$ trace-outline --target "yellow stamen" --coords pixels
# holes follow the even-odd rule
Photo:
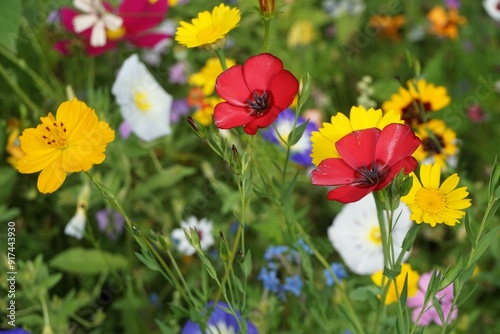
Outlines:
[[[415,198],[415,202],[420,209],[425,212],[430,213],[439,213],[443,211],[446,207],[446,199],[444,195],[437,189],[433,189],[424,187],[416,193]]]
[[[369,235],[369,239],[372,243],[376,245],[380,245],[382,243],[381,236],[380,228],[378,227],[373,227],[370,231]]]
[[[142,91],[135,91],[134,94],[134,101],[136,105],[140,110],[144,112],[148,112],[151,107],[151,106],[147,98],[148,98],[148,94]]]
[[[109,40],[113,41],[120,40],[125,34],[125,30],[123,26],[122,26],[115,30],[112,30],[106,29],[106,35]]]

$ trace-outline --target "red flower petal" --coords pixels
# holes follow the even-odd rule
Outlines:
[[[292,103],[294,98],[297,93],[299,87],[299,83],[297,79],[293,75],[293,74],[286,70],[281,70],[272,80],[268,88],[272,93],[274,101],[272,102],[282,110],[286,109]]]
[[[150,29],[161,23],[164,19],[168,10],[168,0],[159,0],[152,4],[151,4],[150,0],[123,0],[118,9],[118,15],[123,18],[123,26],[125,29],[127,35]]]
[[[215,89],[218,95],[223,99],[232,104],[236,106],[245,107],[245,101],[249,98],[251,93],[247,86],[243,73],[243,67],[240,65],[235,65],[222,73],[217,77],[216,82]]]
[[[264,53],[248,58],[243,65],[243,74],[247,85],[250,91],[259,90],[264,90],[268,89],[270,82],[279,72],[283,70],[283,64],[280,59],[268,53]]]
[[[146,48],[151,48],[153,47],[161,41],[170,37],[169,35],[160,33],[151,33],[149,34],[145,34],[129,36],[126,37],[131,43],[139,47]]]
[[[411,155],[417,149],[421,142],[421,141],[414,133],[408,125],[398,124],[390,124],[383,129],[377,144],[375,152],[375,159],[389,166],[393,165],[399,161]]]
[[[352,132],[337,141],[335,145],[339,154],[346,163],[354,169],[357,169],[365,166],[370,167],[375,160],[375,152],[381,131],[377,128],[370,128]]]
[[[378,184],[374,190],[377,191],[382,189],[389,184],[400,171],[404,168],[404,174],[408,174],[414,171],[417,166],[417,162],[415,158],[410,156],[407,156],[394,164],[390,167],[390,170],[386,177]]]
[[[252,121],[245,125],[244,130],[247,134],[249,134],[254,135],[257,131],[259,128],[263,128],[267,127],[274,122],[279,115],[279,114],[282,110],[275,106],[273,106],[268,112],[266,115],[258,117],[254,117]]]
[[[374,190],[374,187],[367,187],[367,188],[350,185],[344,185],[346,186],[341,186],[332,190],[328,194],[328,200],[335,200],[341,203],[345,204],[359,201],[368,194]]]
[[[60,13],[61,21],[64,27],[69,31],[75,34],[77,34],[75,30],[74,31],[73,19],[80,13],[70,8],[64,7],[60,9]],[[88,29],[81,33],[79,34],[81,35],[90,38],[91,29]]]
[[[223,129],[228,129],[239,126],[242,126],[252,121],[254,117],[249,115],[246,108],[238,107],[226,102],[221,102],[216,105],[214,109],[214,122],[217,127]]]
[[[311,176],[311,180],[312,184],[317,185],[329,186],[349,184],[359,181],[359,173],[350,166],[345,163],[342,159],[338,158],[330,158],[322,161],[315,170],[312,171]]]

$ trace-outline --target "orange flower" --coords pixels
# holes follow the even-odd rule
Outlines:
[[[442,37],[448,37],[451,39],[456,39],[458,36],[458,25],[463,25],[467,23],[467,19],[464,17],[459,15],[457,10],[453,8],[447,13],[445,9],[441,6],[436,6],[426,15],[432,25],[430,32],[435,35]]]
[[[372,17],[369,22],[370,26],[376,28],[380,34],[380,35],[391,39],[396,41],[402,39],[399,33],[400,27],[404,24],[406,20],[403,15],[392,16],[386,15],[378,15]]]

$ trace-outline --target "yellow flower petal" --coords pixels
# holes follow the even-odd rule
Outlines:
[[[40,192],[44,194],[53,192],[57,190],[63,183],[66,177],[66,173],[61,167],[59,163],[55,162],[50,165],[44,169],[43,169],[38,178],[37,187]]]
[[[455,173],[450,176],[443,182],[439,188],[442,193],[447,194],[451,193],[456,187],[457,186],[459,182],[459,178],[457,174]],[[448,200],[448,195],[447,198]]]

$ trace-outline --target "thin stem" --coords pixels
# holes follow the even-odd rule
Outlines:
[[[44,322],[44,327],[49,327],[50,329],[50,319],[48,310],[47,305],[45,299],[45,295],[44,297],[45,292],[40,292],[39,295],[39,297],[42,307]]]
[[[224,49],[217,49],[215,52],[220,62],[221,66],[224,71],[227,70],[227,65],[225,57],[223,50]]]
[[[271,19],[264,19],[264,38],[262,50],[263,53],[267,52],[270,32]]]

